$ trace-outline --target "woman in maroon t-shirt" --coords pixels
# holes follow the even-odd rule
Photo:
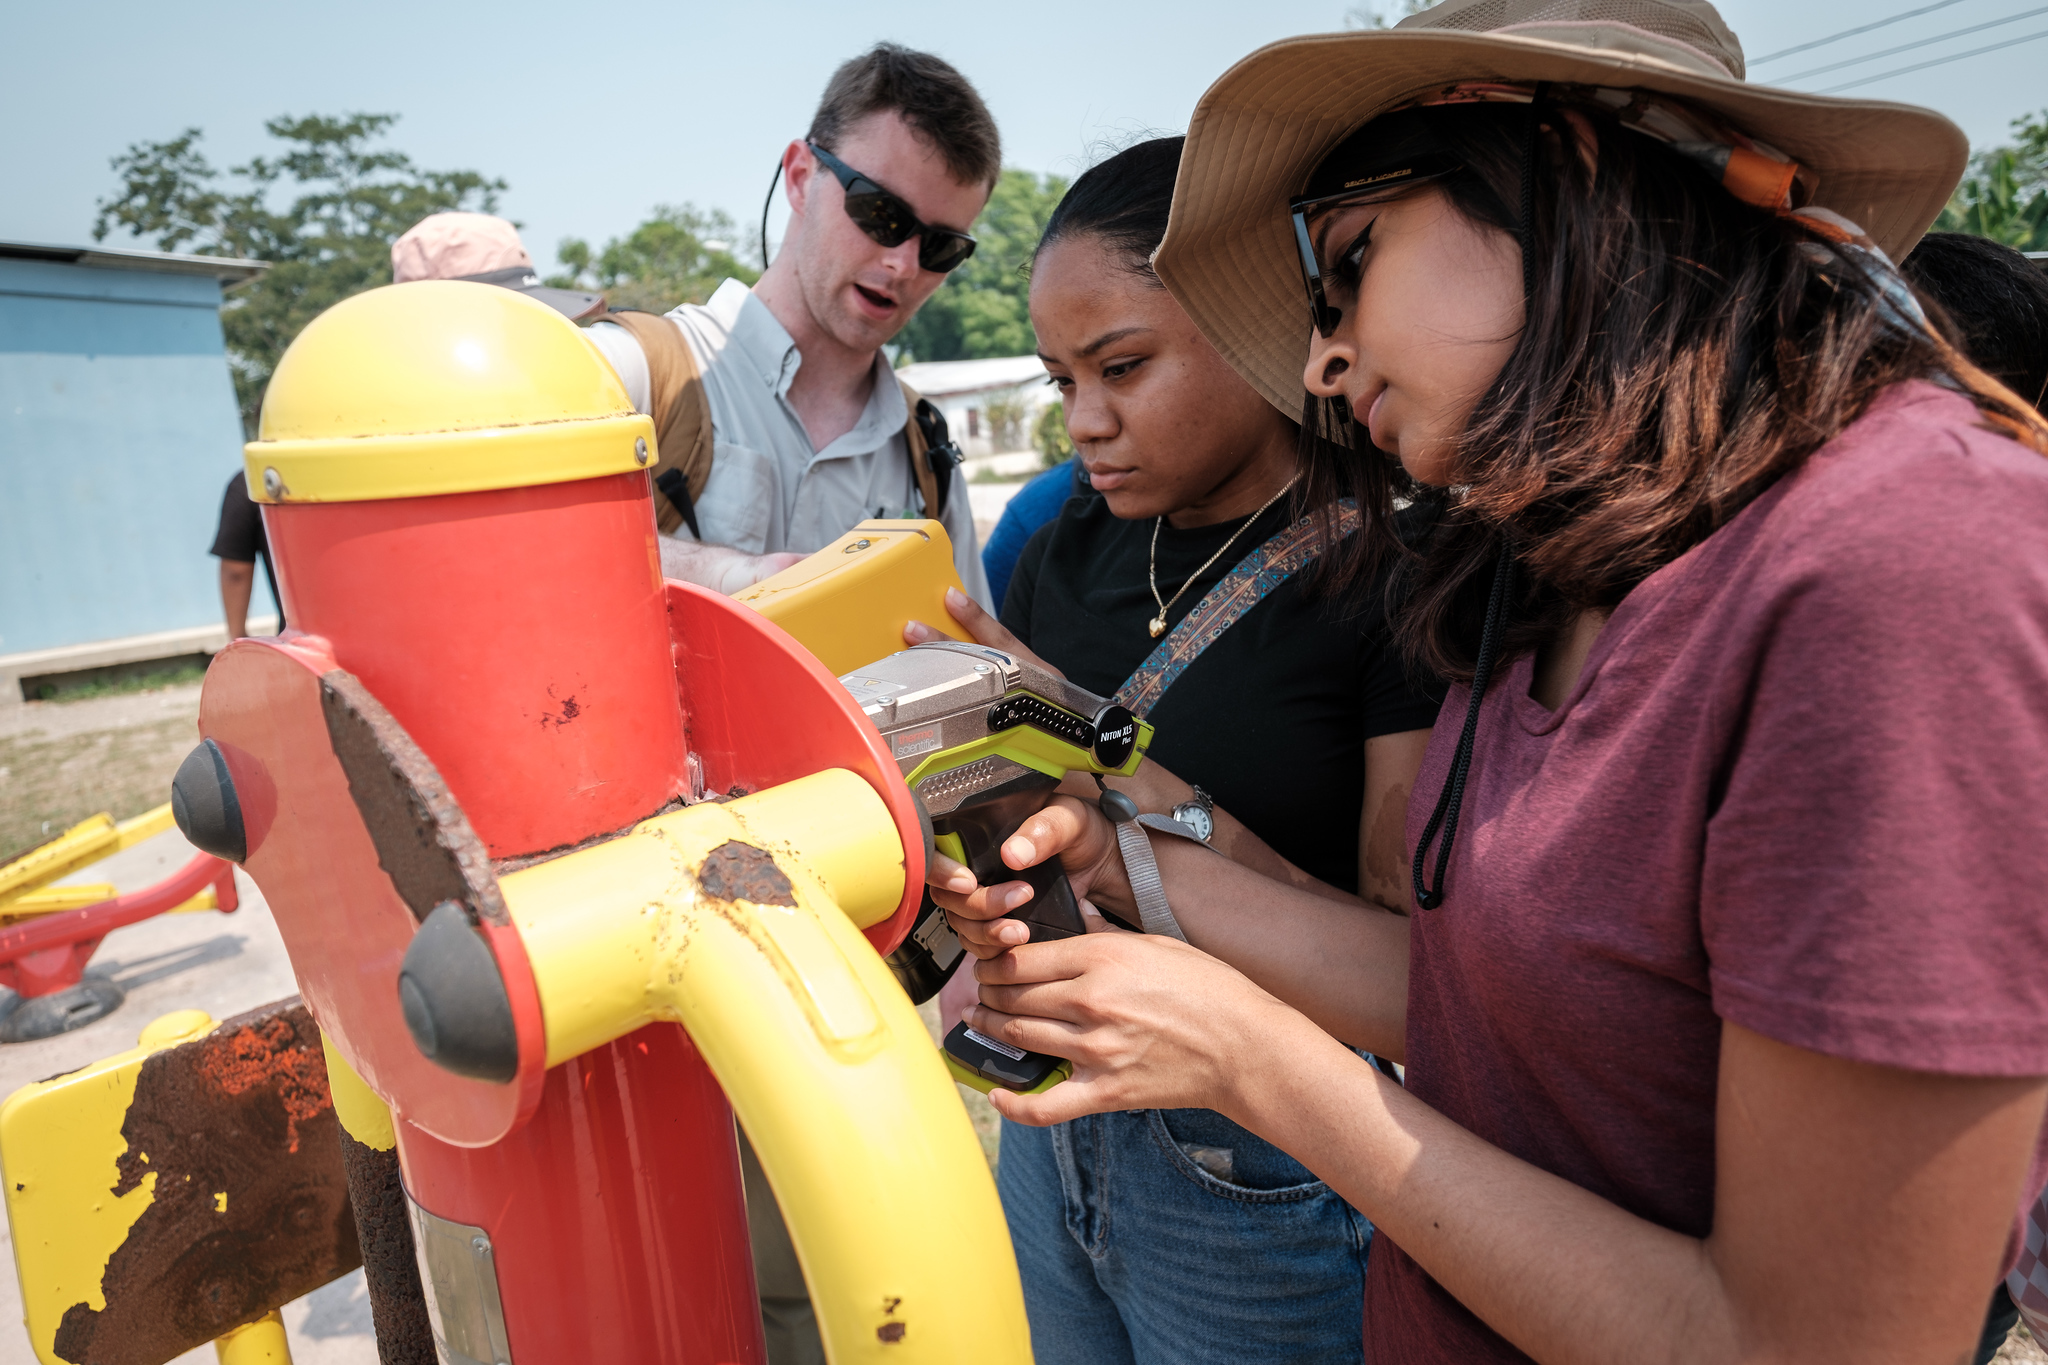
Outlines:
[[[1408,565],[1411,592],[1398,624],[1418,658],[1457,678],[1408,811],[1413,917],[1309,901],[1189,844],[1154,839],[1166,891],[1191,943],[1113,932],[1025,947],[1023,926],[992,919],[1030,893],[951,879],[942,896],[982,962],[979,1031],[1076,1061],[1075,1078],[1039,1096],[997,1095],[1003,1114],[1029,1124],[1142,1106],[1215,1108],[1301,1159],[1379,1226],[1365,1313],[1372,1361],[1955,1360],[1967,1352],[1994,1284],[2015,1263],[2014,1212],[2048,1177],[2038,1154],[2048,1048],[2048,425],[1939,339],[1883,253],[1908,250],[1953,187],[1967,148],[1953,126],[1928,111],[1746,87],[1736,41],[1701,0],[1452,0],[1388,33],[1289,40],[1239,63],[1195,112],[1158,273],[1233,366],[1270,397],[1309,390],[1309,428],[1358,448],[1384,551],[1397,498],[1440,501],[1442,530]],[[1131,915],[1127,875],[1100,812],[1063,799],[1005,849],[1013,867],[1059,853],[1083,894]],[[1406,1091],[1357,1060],[1343,1042],[1407,1061]]]

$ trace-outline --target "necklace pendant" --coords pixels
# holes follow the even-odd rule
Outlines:
[[[1150,637],[1156,639],[1165,633],[1166,625],[1163,617],[1156,617],[1148,622],[1148,629]]]

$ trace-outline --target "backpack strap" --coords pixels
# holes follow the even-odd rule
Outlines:
[[[957,444],[951,439],[945,418],[938,408],[898,378],[913,419],[905,425],[905,438],[912,472],[929,518],[942,519],[948,502],[955,469],[964,458]]]
[[[709,478],[713,463],[714,437],[710,408],[696,357],[676,322],[667,317],[636,311],[614,311],[596,320],[623,326],[639,344],[649,367],[650,416],[656,429],[656,460],[651,470],[654,486],[662,496],[656,499],[657,525],[663,534],[672,534],[685,523],[693,536],[702,539],[694,508]]]

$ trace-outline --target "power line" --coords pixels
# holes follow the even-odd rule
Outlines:
[[[1925,47],[1957,37],[1974,33],[2048,13],[2048,5],[2038,8],[1941,34],[1906,44],[1866,54],[1787,76],[1772,78],[1774,83],[1786,84],[1817,75]]]
[[[2002,50],[2048,36],[2048,30],[2043,30],[2006,42],[1993,44],[1849,82],[1812,93],[1830,94],[1887,79],[1891,77],[1918,71],[1971,57]]]
[[[1843,38],[1860,35],[1904,20],[1948,7],[1962,0],[1939,0],[1933,4],[1903,12],[1875,22],[1843,31],[1747,61],[1747,66],[1755,66],[1838,41]]]

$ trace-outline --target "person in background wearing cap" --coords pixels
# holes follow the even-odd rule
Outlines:
[[[714,438],[709,477],[686,511],[702,535],[682,530],[660,541],[665,574],[725,592],[737,591],[830,543],[863,519],[936,516],[947,529],[961,581],[977,602],[989,603],[969,500],[961,489],[940,511],[924,508],[907,438],[913,414],[882,350],[975,247],[966,231],[987,201],[1000,170],[1000,142],[993,118],[966,77],[937,57],[885,43],[839,67],[828,84],[807,135],[784,148],[777,174],[785,183],[790,216],[781,246],[753,288],[728,278],[704,305],[684,304],[667,315],[686,341],[702,379]],[[653,414],[655,386],[645,348],[624,326],[601,321],[587,332],[616,368],[640,412]]]
[[[474,212],[448,211],[429,215],[395,240],[391,250],[393,282],[399,284],[424,280],[461,280],[500,286],[522,292],[579,323],[605,312],[604,295],[543,286],[515,226],[503,218]]]
[[[1701,0],[1454,0],[1386,32],[1286,40],[1243,60],[1206,93],[1194,116],[1157,273],[1225,358],[1273,401],[1307,393],[1312,430],[1355,449],[1369,480],[1362,544],[1391,559],[1396,502],[1438,503],[1443,519],[1412,561],[1394,629],[1453,686],[1409,805],[1410,916],[1293,894],[1181,839],[1150,840],[1185,942],[1111,930],[1036,945],[998,916],[1029,893],[941,867],[939,896],[980,961],[979,1032],[1075,1061],[1074,1078],[1039,1095],[995,1094],[1004,1117],[1034,1125],[1134,1107],[1212,1107],[1292,1154],[1375,1222],[1363,1321],[1368,1361],[1407,1362],[1877,1361],[1941,1365],[1967,1358],[1999,1277],[2048,1256],[2021,1243],[2015,1216],[2048,1182],[2041,1137],[2048,1082],[2048,926],[2048,421],[1935,333],[1896,268],[1959,180],[1968,144],[1932,111],[1747,86],[1737,40]],[[1128,916],[1134,899],[1109,823],[1094,805],[1060,797],[1005,846],[1012,867],[1058,853],[1078,893]],[[1361,1061],[1347,1042],[1406,1062],[1407,1090]]]

